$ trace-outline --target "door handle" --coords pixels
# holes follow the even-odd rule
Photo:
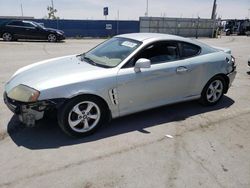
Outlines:
[[[188,68],[184,66],[179,66],[181,67],[177,67],[176,72],[179,73],[187,72],[188,70]]]

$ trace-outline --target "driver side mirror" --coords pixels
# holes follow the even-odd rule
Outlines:
[[[136,73],[139,72],[141,72],[141,68],[150,68],[151,66],[151,61],[149,59],[141,58],[137,60],[135,64],[134,69]]]

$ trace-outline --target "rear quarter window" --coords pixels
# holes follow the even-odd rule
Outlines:
[[[22,22],[20,21],[13,21],[11,22],[10,22],[6,25],[11,26],[22,26]]]
[[[180,52],[181,58],[186,58],[193,57],[199,55],[201,51],[201,47],[198,46],[193,44],[187,43],[180,43]]]

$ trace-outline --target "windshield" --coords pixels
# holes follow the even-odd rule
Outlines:
[[[95,65],[98,65],[104,67],[114,67],[121,63],[122,61],[136,49],[140,46],[141,42],[129,39],[123,38],[119,38],[115,37],[111,39],[104,42],[88,52],[84,54],[83,58],[89,62],[91,62]]]
[[[34,23],[34,25],[43,29],[45,29],[45,27],[41,24],[43,23],[32,22],[33,25]]]

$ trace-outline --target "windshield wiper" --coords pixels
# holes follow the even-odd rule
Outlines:
[[[86,62],[96,66],[98,65],[91,59],[85,56],[85,53],[81,54],[76,56],[79,57],[80,55],[81,58],[80,59],[81,61],[86,60]]]
[[[93,65],[97,66],[97,64],[91,59],[85,56],[83,56],[81,57],[85,60],[87,60],[87,62]]]
[[[106,65],[104,65],[97,63],[90,58],[85,56],[85,53],[81,54],[76,56],[80,56],[82,58],[79,60],[83,61],[86,60],[84,61],[95,66],[97,66],[105,68],[112,68]]]

